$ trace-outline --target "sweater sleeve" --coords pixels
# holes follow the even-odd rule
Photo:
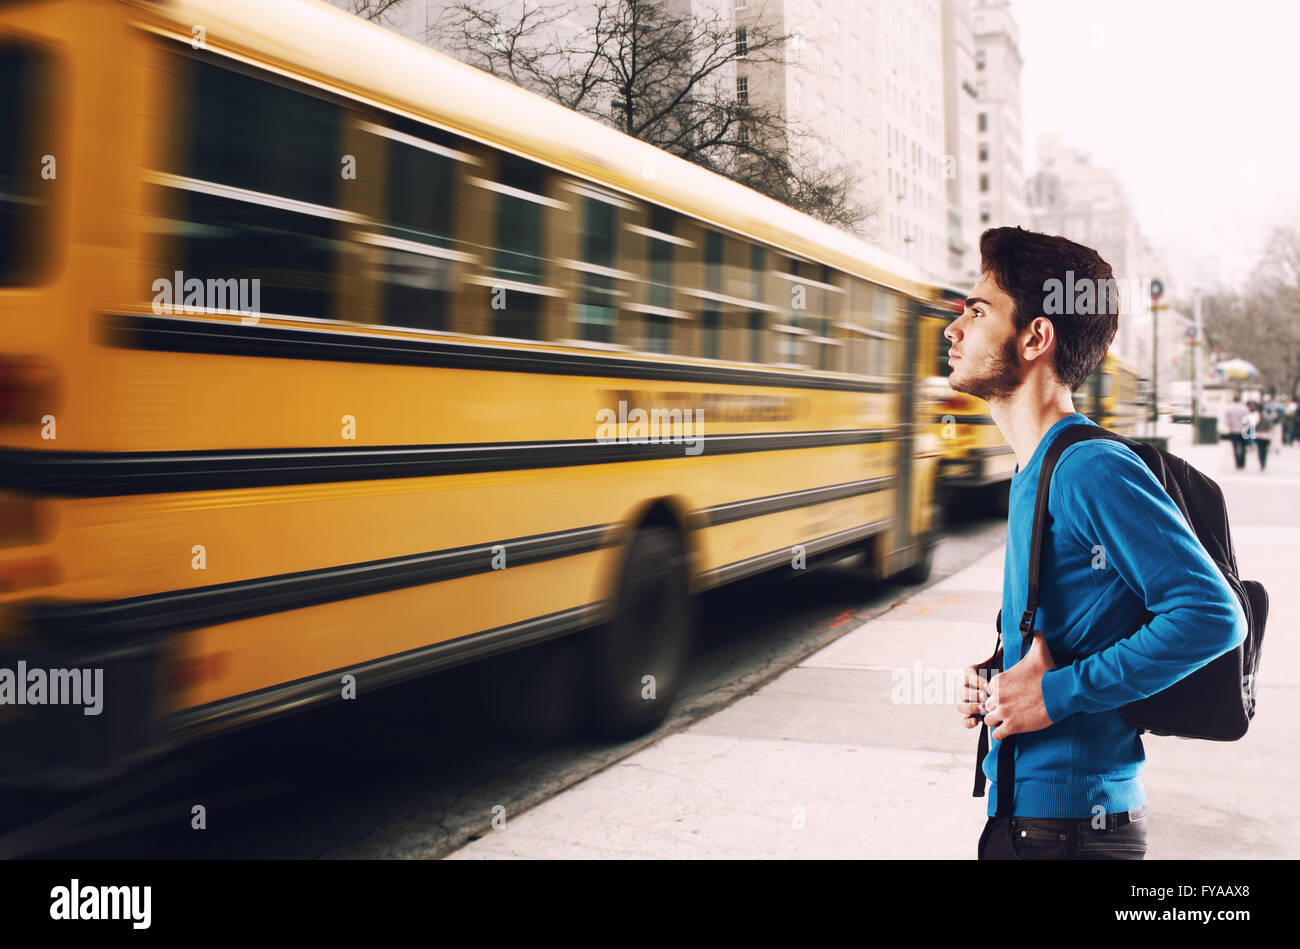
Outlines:
[[[1096,713],[1111,710],[1159,692],[1239,644],[1247,636],[1247,623],[1239,601],[1159,481],[1135,454],[1118,442],[1095,440],[1072,446],[1063,454],[1053,475],[1051,488],[1055,523],[1092,551],[1100,544],[1108,568],[1112,569],[1155,617],[1130,636],[1121,636],[1113,644],[1062,669],[1047,671],[1041,685],[1047,715],[1055,723],[1076,712]]]

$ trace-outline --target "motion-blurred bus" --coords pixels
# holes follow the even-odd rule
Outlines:
[[[61,1],[0,3],[0,668],[101,670],[102,709],[0,705],[0,770],[6,778],[97,773],[172,745],[553,638],[584,636],[584,699],[591,723],[614,738],[654,729],[677,694],[690,640],[687,595],[767,570],[798,570],[825,555],[865,550],[874,577],[925,578],[935,539],[930,510],[937,453],[920,414],[916,367],[938,359],[918,332],[937,291],[903,262],[731,182],[330,6],[298,0]]]
[[[1112,353],[1108,353],[1096,370],[1087,377],[1075,394],[1076,409],[1103,427],[1129,437],[1138,436],[1141,423],[1149,416],[1149,404],[1141,399],[1141,380],[1135,368]]]

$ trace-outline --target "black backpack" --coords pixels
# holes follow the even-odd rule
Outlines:
[[[1095,425],[1074,424],[1059,432],[1043,459],[1038,482],[1028,572],[1027,608],[1020,621],[1022,644],[1027,649],[1038,604],[1042,550],[1049,517],[1047,510],[1051,475],[1062,452],[1077,441],[1103,437],[1123,443],[1138,455],[1166,490],[1240,602],[1247,620],[1248,635],[1242,643],[1162,691],[1121,708],[1124,717],[1139,729],[1156,735],[1227,741],[1243,738],[1255,713],[1257,673],[1269,599],[1260,582],[1239,579],[1225,504],[1220,486],[1182,459],[1153,445],[1132,440]],[[1011,816],[1014,797],[1014,734],[999,745],[997,815]],[[989,749],[988,726],[981,723],[973,797],[983,797],[986,781],[981,765]],[[998,649],[980,668],[1002,669],[1001,610],[997,614]],[[1053,651],[1054,664],[1059,668],[1082,657]],[[1145,625],[1155,614],[1144,612],[1137,627]]]

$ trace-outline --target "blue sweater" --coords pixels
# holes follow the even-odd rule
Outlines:
[[[1064,450],[1052,477],[1048,508],[1051,519],[1041,564],[1040,603],[1035,622],[1051,649],[1087,656],[1069,666],[1047,672],[1041,680],[1045,709],[1053,724],[1043,730],[1016,735],[1014,817],[1092,818],[1096,804],[1109,813],[1129,810],[1147,802],[1140,777],[1146,761],[1141,740],[1119,710],[1121,706],[1156,693],[1240,643],[1247,633],[1246,621],[1239,602],[1172,500],[1140,458],[1126,446],[1110,440],[1087,440]],[[1023,643],[1017,627],[1027,603],[1027,572],[1035,499],[1042,459],[1054,437],[1069,424],[1095,424],[1077,412],[1058,421],[1044,436],[1024,470],[1017,467],[1011,483],[1002,608],[1005,661],[1020,658]],[[988,814],[995,813],[999,742],[994,742],[982,765],[989,780]],[[1130,637],[1145,607],[1155,616]]]

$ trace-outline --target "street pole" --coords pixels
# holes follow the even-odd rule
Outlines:
[[[1194,297],[1194,335],[1192,341],[1192,410],[1193,442],[1196,443],[1197,433],[1199,426],[1200,377],[1199,370],[1199,352],[1202,336],[1201,318],[1202,314],[1200,289],[1196,289]]]
[[[1153,302],[1152,309],[1153,334],[1152,347],[1153,366],[1151,400],[1151,406],[1152,412],[1151,416],[1152,432],[1153,436],[1157,434],[1158,422],[1158,305]]]
[[[1152,281],[1150,293],[1151,297],[1152,327],[1152,365],[1153,369],[1151,383],[1151,437],[1156,437],[1158,432],[1158,311],[1162,308],[1158,301],[1163,293],[1163,283],[1158,279]]]

